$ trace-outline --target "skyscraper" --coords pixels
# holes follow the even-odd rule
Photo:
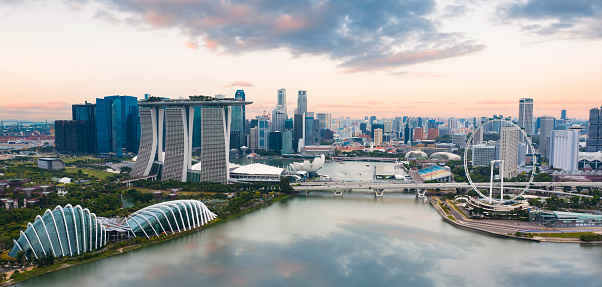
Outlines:
[[[300,141],[303,146],[304,142],[302,139],[303,139],[304,135],[304,125],[305,123],[304,114],[295,114],[293,119],[294,123],[293,134],[293,149],[296,151],[300,150],[299,149],[299,143]]]
[[[519,121],[518,125],[522,128],[524,128],[526,133],[529,135],[533,135],[533,99],[529,98],[521,98],[519,101]]]
[[[566,119],[566,115],[567,111],[563,109],[562,111],[561,109],[561,115],[560,119],[564,120]]]
[[[579,130],[552,130],[550,137],[550,154],[549,163],[551,167],[569,171],[576,171],[578,168],[579,138]]]
[[[383,129],[379,128],[375,128],[373,132],[374,132],[374,137],[373,142],[375,146],[381,146],[383,141]]]
[[[586,149],[587,152],[596,152],[602,150],[602,107],[600,109],[594,108],[590,110],[589,118],[588,133],[588,137]]]
[[[305,115],[304,134],[303,139],[304,137],[304,146],[310,145],[314,145],[316,136],[315,133],[315,128],[314,113],[312,112],[306,112]]]
[[[286,89],[278,89],[277,96],[277,104],[272,113],[272,125],[271,130],[272,132],[277,131],[281,132],[285,131],[285,123],[288,118],[287,112],[286,99]]]
[[[243,105],[241,106],[232,106],[231,111],[232,109],[232,116],[231,131],[238,131],[240,135],[239,142],[238,146],[244,146],[245,122],[246,118],[245,111],[245,106]],[[245,94],[244,90],[237,90],[235,94],[235,99],[241,101],[245,102]]]
[[[284,107],[285,112],[287,110],[286,95],[286,89],[282,88],[277,90],[277,105],[280,106]]]
[[[136,97],[115,95],[96,99],[96,141],[97,153],[101,155],[113,155],[121,158],[124,149],[128,152],[137,153],[140,139],[140,126],[138,102]]]
[[[514,127],[502,126],[500,132],[500,159],[503,160],[503,173],[501,176],[505,178],[511,178],[517,176],[518,164],[518,144],[520,131]]]
[[[82,148],[83,154],[92,154],[96,153],[96,122],[95,118],[96,112],[96,105],[85,102],[85,104],[80,104],[72,105],[72,120],[77,121],[85,121],[85,130],[83,130],[85,139],[81,143],[78,139],[78,145]]]
[[[231,100],[206,101],[202,100],[164,100],[159,102],[153,101],[139,103],[142,135],[140,142],[140,151],[130,174],[133,178],[151,175],[156,175],[163,181],[173,180],[180,181],[227,183],[229,177],[228,168],[228,163],[231,121],[231,106],[250,104],[246,102]],[[192,134],[200,131],[202,143],[201,141],[200,163],[192,165]],[[194,125],[195,107],[201,107],[201,126]]]
[[[306,91],[302,90],[298,91],[297,107],[295,114],[303,114],[307,112],[307,98]]]
[[[549,158],[549,139],[551,132],[555,127],[555,118],[551,116],[544,116],[539,118],[540,123],[539,150],[542,158]]]

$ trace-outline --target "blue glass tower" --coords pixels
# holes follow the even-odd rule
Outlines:
[[[109,96],[102,99],[97,97],[96,108],[96,127],[97,153],[103,155],[114,155],[121,158],[124,149],[128,152],[137,153],[140,139],[140,128],[138,103],[136,97],[126,96],[120,96]]]
[[[239,147],[244,145],[243,141],[245,132],[245,121],[246,117],[245,112],[245,106],[232,106],[232,114],[231,121],[232,119],[231,128],[231,132],[238,131],[239,137]],[[235,100],[245,101],[245,94],[244,90],[237,90],[235,94]]]

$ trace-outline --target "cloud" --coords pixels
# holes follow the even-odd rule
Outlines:
[[[515,2],[508,4],[503,4],[498,7],[498,22],[510,24],[519,24],[524,31],[541,35],[550,35],[559,36],[565,38],[574,38],[597,39],[602,38],[602,32],[600,28],[602,25],[602,2],[591,0],[574,0],[570,1],[562,0],[529,0],[525,2]]]
[[[254,87],[252,83],[244,81],[234,81],[234,82],[228,85],[222,86],[225,87]]]
[[[33,110],[37,109],[48,110],[58,110],[62,109],[69,108],[71,105],[63,101],[49,101],[45,103],[19,103],[0,105],[1,109],[10,111],[19,110],[28,110],[32,109]]]
[[[387,71],[403,66],[467,55],[483,50],[486,46],[474,42],[461,33],[443,33],[440,29],[440,23],[435,16],[438,12],[434,0],[401,0],[361,1],[336,0],[324,1],[267,0],[231,1],[214,1],[192,0],[180,1],[158,0],[149,1],[129,0],[91,0],[97,3],[105,10],[121,15],[124,22],[145,27],[165,29],[177,29],[190,39],[186,44],[190,48],[204,47],[216,53],[241,54],[249,52],[284,49],[296,56],[313,55],[324,56],[339,63],[346,72]],[[449,13],[462,13],[461,7],[449,7]],[[77,2],[87,2],[83,0],[66,0]]]

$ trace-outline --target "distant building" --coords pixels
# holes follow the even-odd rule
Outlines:
[[[293,144],[293,140],[292,131],[288,131],[288,130],[282,133],[282,147],[281,154],[294,154]]]
[[[449,167],[442,167],[435,165],[422,169],[417,172],[423,181],[428,181],[449,182],[453,182],[453,174],[450,172]]]
[[[464,133],[456,133],[452,135],[452,143],[459,147],[460,148],[465,148],[466,146],[466,134]]]
[[[90,122],[81,120],[57,120],[55,123],[55,148],[57,152],[61,154],[80,155],[93,154],[95,145],[93,133]]]
[[[298,93],[297,106],[297,110],[296,108],[295,114],[303,114],[307,112],[307,95],[305,90],[300,90]]]
[[[439,129],[437,128],[429,128],[428,130],[427,139],[434,140],[439,136]]]
[[[294,124],[293,135],[293,150],[298,151],[300,141],[303,141],[301,144],[303,145],[304,143],[304,133],[305,127],[304,129],[305,119],[304,114],[295,114],[293,120]]]
[[[472,146],[472,166],[490,166],[492,161],[496,159],[496,147],[492,145],[479,144],[481,145],[476,145]]]
[[[63,170],[65,169],[65,165],[63,161],[61,159],[57,158],[39,158],[38,161],[38,167],[42,169]]]
[[[312,145],[316,144],[315,123],[314,117],[314,113],[312,112],[307,112],[305,113],[304,134],[304,145]]]
[[[566,120],[567,118],[566,119],[567,113],[567,111],[563,109],[562,111],[561,109],[561,115],[560,119],[562,120]]]
[[[406,125],[404,129],[404,144],[408,144],[410,141],[410,144],[413,140],[413,130],[410,126],[409,123],[406,123]]]
[[[330,145],[307,145],[309,146],[304,146],[301,151],[302,156],[303,155],[310,156],[319,156],[323,154],[323,155],[332,156],[334,155],[334,147]]]
[[[590,110],[589,118],[588,131],[588,136],[586,150],[588,152],[595,152],[602,151],[602,107],[598,108],[594,108]]]
[[[551,167],[569,171],[574,171],[578,169],[579,147],[579,130],[552,130],[550,137],[550,152],[549,163]]]
[[[319,128],[323,130],[330,129],[331,129],[332,115],[329,113],[317,113],[316,116],[319,121]]]
[[[423,130],[421,127],[418,127],[414,129],[414,135],[413,137],[415,141],[422,140],[423,140],[424,131]]]
[[[383,143],[383,130],[379,128],[374,130],[374,137],[373,141],[375,146],[381,146]]]
[[[512,127],[501,127],[500,134],[500,159],[503,160],[503,172],[502,176],[505,178],[511,178],[517,176],[518,164],[518,144],[520,131],[516,127],[510,126]]]
[[[268,140],[270,150],[278,152],[281,152],[283,146],[282,139],[282,135],[283,133],[279,131],[269,132],[269,142]]]
[[[522,128],[524,128],[526,133],[529,135],[533,135],[532,125],[533,127],[533,99],[529,98],[521,98],[519,101],[519,121],[518,125]]]
[[[549,144],[551,131],[555,129],[555,118],[551,116],[544,116],[539,118],[540,123],[540,127],[539,148],[542,158],[549,159]]]

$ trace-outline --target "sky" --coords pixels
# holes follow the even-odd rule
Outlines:
[[[216,1],[192,0],[0,0],[0,120],[45,120],[70,119],[71,105],[112,95],[126,95],[143,98],[144,94],[172,98],[221,94],[232,97],[237,89],[244,89],[247,100],[254,102],[247,110],[247,117],[270,111],[276,103],[277,89],[286,88],[289,115],[294,112],[298,90],[307,90],[308,111],[361,119],[365,116],[390,117],[400,116],[463,117],[501,115],[517,117],[519,98],[534,98],[534,116],[551,115],[559,118],[561,109],[566,109],[569,117],[586,119],[591,108],[602,106],[602,0],[508,0],[504,1],[450,0],[385,0],[373,1],[321,0],[292,1],[282,0]]]

